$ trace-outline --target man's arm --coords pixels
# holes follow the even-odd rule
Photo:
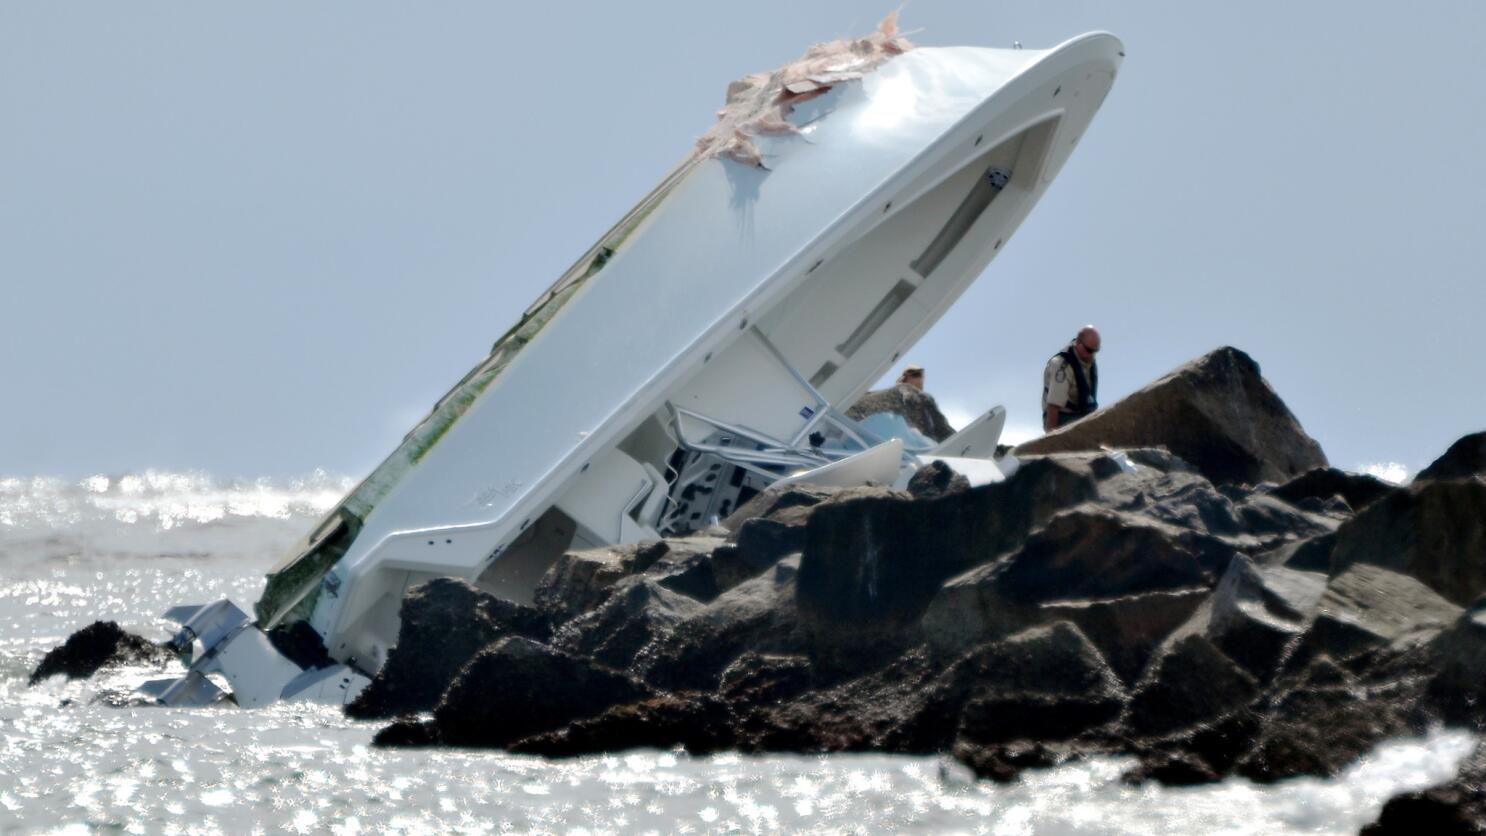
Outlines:
[[[1057,428],[1059,408],[1052,404],[1044,404],[1044,417],[1043,424],[1044,432],[1050,432]]]

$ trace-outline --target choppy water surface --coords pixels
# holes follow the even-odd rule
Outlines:
[[[1033,773],[1009,787],[978,782],[948,759],[861,755],[692,758],[680,753],[646,752],[558,761],[483,752],[378,750],[367,745],[377,726],[350,721],[334,709],[296,705],[251,712],[234,709],[111,709],[89,703],[95,693],[159,675],[157,671],[119,670],[88,682],[49,681],[28,689],[25,678],[45,651],[94,618],[111,618],[148,637],[163,637],[167,625],[154,616],[172,604],[205,602],[225,594],[246,605],[256,598],[264,572],[350,484],[319,473],[300,481],[219,483],[200,474],[149,473],[70,482],[48,479],[0,479],[0,831],[120,830],[137,833],[439,831],[679,832],[812,830],[849,832],[923,830],[998,833],[1355,833],[1392,794],[1446,780],[1474,741],[1454,731],[1388,744],[1335,780],[1297,780],[1262,788],[1239,780],[1202,788],[1125,787],[1118,778],[1129,763],[1111,758]]]

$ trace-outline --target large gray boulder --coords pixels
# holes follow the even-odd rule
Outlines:
[[[400,611],[399,639],[379,673],[345,710],[351,717],[380,718],[431,710],[462,667],[482,649],[507,634],[542,639],[549,629],[545,618],[533,608],[500,599],[461,579],[439,578],[413,588],[404,596]]]
[[[1259,364],[1242,351],[1226,346],[1187,364],[1111,406],[1069,426],[1014,448],[1015,455],[1097,450],[1103,447],[1166,447],[1216,483],[1285,482],[1313,468],[1328,465],[1319,444],[1306,434],[1295,417],[1260,374]]]
[[[1332,555],[1332,572],[1341,572],[1354,565],[1371,564],[1415,577],[1452,602],[1464,606],[1486,592],[1486,481],[1471,479],[1424,481],[1373,503],[1337,531],[1337,540]]]

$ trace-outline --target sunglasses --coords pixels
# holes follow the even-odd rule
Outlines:
[[[1079,341],[1079,345],[1086,351],[1091,354],[1096,354],[1101,350],[1098,348],[1092,348],[1082,341]]]

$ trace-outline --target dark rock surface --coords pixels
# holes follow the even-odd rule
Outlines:
[[[1486,477],[1486,432],[1478,432],[1461,437],[1447,449],[1445,453],[1415,476],[1414,483],[1418,484],[1423,482],[1481,477]]]
[[[1330,467],[1321,467],[1309,471],[1272,490],[1271,495],[1293,505],[1298,505],[1308,499],[1326,500],[1338,496],[1342,497],[1351,509],[1360,510],[1378,499],[1398,491],[1399,487],[1366,474],[1351,473]]]
[[[346,709],[349,716],[371,719],[432,710],[462,667],[485,647],[507,634],[543,638],[548,630],[546,619],[534,609],[500,599],[463,580],[442,577],[409,590],[401,605],[399,642],[373,680]]]
[[[1427,480],[1403,489],[1332,469],[1244,354],[1225,349],[1186,366],[1118,405],[1023,449],[1018,469],[1003,482],[971,488],[947,467],[924,468],[905,492],[878,486],[824,490],[796,486],[761,492],[711,535],[568,554],[543,578],[537,612],[552,628],[523,635],[504,622],[481,652],[454,659],[431,721],[399,721],[377,737],[386,744],[492,746],[555,757],[636,747],[684,747],[690,750],[952,752],[981,776],[1007,781],[1023,770],[1095,754],[1130,754],[1139,760],[1127,780],[1191,784],[1238,775],[1265,782],[1301,775],[1334,775],[1383,740],[1440,722],[1486,726],[1486,599],[1486,557],[1480,550],[1485,481],[1472,477]]]
[[[501,747],[532,736],[561,729],[573,722],[596,717],[611,708],[650,698],[654,693],[633,677],[526,638],[509,636],[486,648],[463,669],[435,709],[432,724],[438,740],[449,745]]]
[[[171,654],[161,647],[141,637],[123,630],[115,621],[97,621],[72,634],[64,643],[48,652],[30,675],[29,686],[61,673],[71,679],[90,677],[103,668],[135,663],[163,664],[171,658]]]
[[[1421,482],[1373,503],[1339,528],[1332,556],[1332,572],[1340,572],[1355,564],[1371,564],[1407,574],[1420,580],[1456,604],[1464,606],[1486,592],[1486,481],[1471,479]]]
[[[1165,446],[1215,483],[1230,482],[1255,484],[1266,481],[1285,482],[1313,468],[1328,465],[1320,446],[1304,433],[1294,416],[1261,376],[1258,364],[1244,352],[1226,346],[1187,364],[1124,399],[1072,425],[1014,448],[1017,455],[1097,450],[1106,445],[1115,448]]]

